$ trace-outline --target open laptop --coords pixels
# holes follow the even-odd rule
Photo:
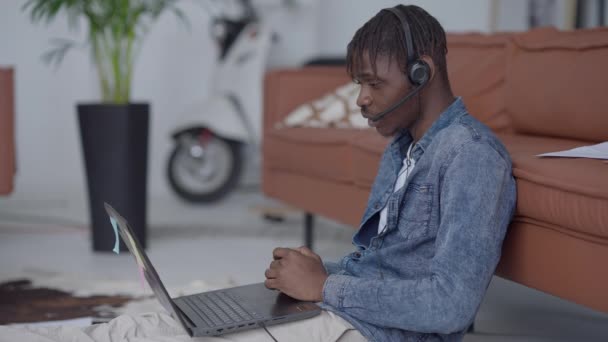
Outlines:
[[[308,318],[319,314],[321,310],[315,303],[299,301],[274,290],[267,289],[263,283],[259,283],[174,298],[170,297],[153,266],[127,222],[120,214],[105,202],[105,209],[113,222],[126,245],[133,255],[137,263],[143,270],[143,274],[158,300],[169,313],[183,326],[190,336],[204,336],[217,335]]]

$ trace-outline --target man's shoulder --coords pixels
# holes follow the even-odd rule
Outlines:
[[[492,138],[494,135],[490,129],[474,117],[467,112],[463,112],[447,127],[442,132],[444,136],[444,139],[448,138],[452,140],[477,141],[484,139]]]
[[[504,145],[490,128],[468,113],[464,113],[439,133],[436,138],[437,147],[446,153],[451,154],[459,154],[473,148],[478,151],[487,151],[487,153],[496,152],[503,159],[510,164],[510,157]]]

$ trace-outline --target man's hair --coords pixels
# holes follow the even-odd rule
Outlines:
[[[376,60],[378,56],[387,56],[396,60],[399,64],[400,69],[405,72],[407,68],[407,55],[405,37],[402,24],[394,13],[385,10],[381,10],[358,30],[347,47],[347,71],[353,79],[357,70],[361,66],[364,53],[368,53],[373,72],[376,73]],[[413,42],[415,58],[426,55],[431,57],[435,65],[437,74],[444,80],[448,80],[446,61],[447,48],[445,31],[437,20],[422,8],[414,5],[397,5],[398,10],[402,12],[409,25]]]

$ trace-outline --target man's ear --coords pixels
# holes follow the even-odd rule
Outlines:
[[[419,58],[419,59],[425,62],[429,67],[430,71],[429,80],[428,82],[431,82],[433,79],[435,75],[436,71],[436,67],[431,57],[427,55],[424,55]]]

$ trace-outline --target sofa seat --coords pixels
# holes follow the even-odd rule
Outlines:
[[[608,165],[602,161],[578,158],[540,158],[535,155],[542,153],[559,151],[592,144],[584,141],[535,136],[515,135],[498,135],[509,151],[513,162],[513,173],[517,180],[518,192],[517,215],[523,217],[546,223],[552,227],[558,227],[563,232],[608,245]]]
[[[498,276],[541,291],[578,303],[602,312],[608,312],[608,296],[605,291],[608,283],[608,272],[605,272],[605,260],[608,260],[608,243],[598,243],[590,240],[588,235],[576,234],[561,227],[530,219],[516,216],[509,227],[508,233],[504,242],[501,259],[496,271]]]
[[[516,215],[522,219],[529,219],[578,238],[584,238],[591,241],[608,245],[608,176],[608,165],[602,161],[585,159],[545,158],[536,157],[537,154],[564,150],[591,144],[587,142],[577,140],[506,134],[499,134],[499,138],[506,145],[513,161],[513,172],[518,184],[518,203]],[[373,130],[358,130],[327,128],[284,128],[274,130],[266,136],[270,143],[266,145],[269,158],[265,159],[268,167],[288,173],[354,185],[362,189],[368,189],[372,186],[382,152],[390,140],[379,135]]]

